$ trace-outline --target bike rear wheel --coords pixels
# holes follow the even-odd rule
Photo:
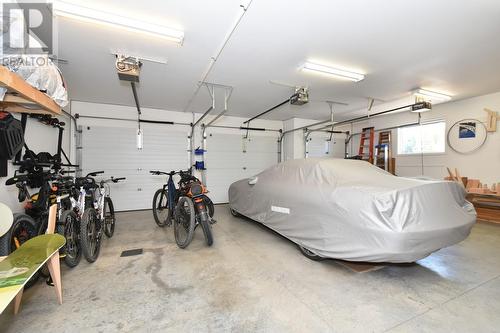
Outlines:
[[[178,202],[175,209],[174,228],[174,233],[176,242],[179,248],[183,249],[187,247],[192,240],[194,234],[195,222],[195,212],[194,205],[191,199],[187,197],[181,197]]]
[[[0,238],[0,256],[6,256],[13,252],[26,241],[38,235],[38,226],[34,219],[28,215],[24,214],[14,214],[14,219],[12,225],[10,229],[4,236]],[[25,289],[27,289],[34,285],[37,282],[40,275],[38,270],[25,285]]]
[[[57,226],[57,233],[63,235],[66,239],[66,243],[61,252],[65,254],[64,261],[67,266],[72,268],[78,265],[81,259],[82,253],[79,237],[79,232],[80,232],[76,213],[72,210],[65,210],[61,215],[60,223]]]
[[[94,208],[87,208],[84,212],[82,217],[80,229],[81,245],[83,254],[85,258],[89,263],[93,263],[98,258],[100,250],[101,242],[99,233],[101,227],[99,218],[97,212]]]
[[[155,221],[158,226],[163,227],[165,226],[171,217],[168,205],[168,190],[160,189],[155,192],[153,199],[153,203],[152,207],[153,211],[153,216]]]
[[[113,203],[110,197],[105,197],[104,202],[104,232],[109,239],[113,236],[115,227],[115,215]]]
[[[37,224],[31,216],[24,214],[14,214],[14,219],[12,225],[10,229],[5,235],[0,238],[0,256],[6,256],[13,252],[21,245],[28,240],[38,235],[38,229]]]

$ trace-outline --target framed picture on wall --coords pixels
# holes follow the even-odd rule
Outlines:
[[[462,139],[471,138],[475,138],[476,136],[476,123],[474,122],[463,122],[459,124],[459,138]]]

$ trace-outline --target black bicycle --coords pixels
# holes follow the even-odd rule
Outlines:
[[[153,199],[153,216],[155,221],[158,226],[162,227],[167,226],[171,226],[172,223],[175,206],[177,203],[179,196],[173,180],[173,176],[180,173],[175,171],[165,172],[153,170],[149,172],[154,175],[167,175],[168,177],[167,183],[163,185],[163,187],[155,192]]]

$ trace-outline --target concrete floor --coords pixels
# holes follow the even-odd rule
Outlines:
[[[187,250],[179,250],[175,244],[172,229],[160,229],[153,222],[151,211],[119,213],[115,237],[104,241],[100,258],[92,265],[83,260],[77,268],[63,271],[64,305],[57,305],[54,290],[42,282],[25,292],[20,314],[14,317],[10,307],[0,317],[0,332],[141,332],[156,331],[167,332],[458,332],[500,332],[500,226],[478,223],[469,238],[460,244],[444,249],[413,265],[396,265],[365,273],[355,273],[333,261],[314,262],[302,256],[293,244],[256,223],[232,217],[224,205],[216,207],[215,244],[210,248],[205,246],[201,229],[196,230],[195,238]],[[121,250],[144,247],[144,255],[120,258]]]

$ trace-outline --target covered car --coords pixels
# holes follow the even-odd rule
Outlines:
[[[234,182],[229,189],[229,205],[233,214],[240,214],[263,224],[296,243],[306,255],[312,258],[333,258],[351,261],[404,263],[417,261],[442,248],[458,243],[467,237],[476,219],[476,213],[472,205],[465,198],[465,188],[456,182],[405,178],[395,176],[365,161],[327,158],[310,158],[286,161],[269,168],[254,177]]]

